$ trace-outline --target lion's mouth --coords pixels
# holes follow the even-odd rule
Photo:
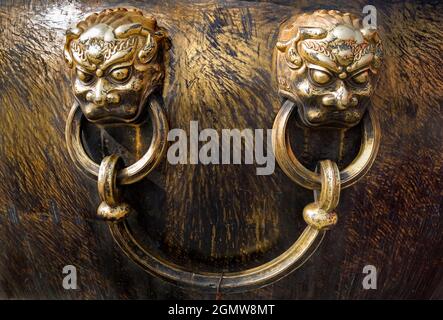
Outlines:
[[[97,123],[131,123],[136,121],[139,115],[137,110],[140,109],[135,106],[129,105],[103,106],[99,106],[92,103],[88,103],[82,108],[85,116],[90,122]]]
[[[304,126],[312,128],[334,128],[341,129],[350,128],[358,124],[361,120],[363,116],[363,112],[356,108],[351,108],[347,110],[329,110],[325,111],[324,108],[309,108],[311,109],[306,111],[307,107],[299,106],[298,111],[299,119]]]

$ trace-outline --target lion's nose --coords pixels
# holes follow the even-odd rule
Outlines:
[[[350,107],[355,106],[357,105],[358,101],[357,97],[356,97],[347,89],[343,83],[342,83],[335,93],[325,95],[322,99],[322,104],[325,106],[334,106],[339,110],[345,110]]]
[[[88,92],[86,96],[87,101],[88,101],[92,102],[98,106],[105,106],[105,105],[107,101],[107,97],[106,93],[104,89],[103,80],[99,79],[94,89]]]
[[[339,88],[336,93],[336,105],[337,109],[342,110],[344,110],[348,108],[356,105],[358,101],[356,97],[348,90],[344,84],[342,84]]]

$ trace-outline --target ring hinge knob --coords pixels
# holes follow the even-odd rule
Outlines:
[[[319,230],[328,230],[337,224],[338,218],[337,213],[333,211],[328,212],[322,209],[318,204],[314,202],[307,205],[303,210],[303,217],[306,223],[312,227]]]
[[[98,190],[101,201],[102,201],[97,210],[98,216],[109,221],[117,221],[122,219],[129,215],[132,209],[127,203],[122,202],[121,193],[117,185],[117,180],[118,168],[122,161],[120,156],[114,154],[104,158],[100,164],[98,176]]]
[[[321,189],[319,196],[317,190],[314,190],[314,195],[315,201],[305,206],[303,213],[304,221],[310,226],[319,230],[327,230],[333,227],[337,223],[338,217],[336,212],[334,211],[339,202],[340,192],[341,187],[340,182],[340,172],[335,162],[328,160],[324,160],[320,162]]]

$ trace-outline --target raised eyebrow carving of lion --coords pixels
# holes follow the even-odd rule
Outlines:
[[[103,58],[110,58],[110,55],[123,49],[122,43],[127,43],[128,48],[132,43],[128,43],[128,39],[135,35],[146,37],[145,43],[141,43],[139,47],[138,59],[141,64],[145,64],[152,60],[152,59],[158,51],[160,45],[164,45],[165,50],[170,48],[170,40],[163,28],[158,27],[156,19],[153,16],[145,15],[138,9],[116,8],[114,9],[107,9],[100,12],[91,14],[81,21],[73,28],[67,30],[66,35],[66,40],[64,48],[64,57],[69,67],[73,67],[74,61],[73,51],[78,52],[78,56],[82,58],[81,60],[87,59],[83,48],[79,48],[79,45],[82,41],[81,37],[83,33],[93,26],[101,24],[109,27],[109,33],[102,39],[102,43],[96,43],[96,45],[101,46],[108,56]],[[74,49],[72,46],[74,41]]]
[[[371,61],[371,71],[375,73],[380,66],[383,55],[382,43],[378,34],[375,29],[364,28],[361,24],[361,19],[356,15],[349,13],[345,13],[335,10],[318,10],[311,13],[301,14],[286,22],[285,26],[280,33],[278,38],[277,47],[279,51],[288,53],[287,57],[289,62],[293,63],[294,70],[302,67],[303,61],[298,52],[298,46],[300,42],[304,42],[308,46],[313,46],[317,43],[316,51],[321,52],[329,56],[332,60],[336,60],[332,52],[335,39],[337,43],[341,40],[329,35],[337,25],[347,26],[351,29],[358,29],[363,37],[361,40],[351,36],[348,43],[353,52],[352,57],[356,64],[348,67],[356,69],[363,63]],[[369,55],[362,61],[360,61],[363,55]],[[316,41],[308,41],[311,39]],[[337,56],[337,60],[341,57]],[[324,39],[324,41],[319,40]]]

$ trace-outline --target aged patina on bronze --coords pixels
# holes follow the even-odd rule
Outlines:
[[[193,272],[154,256],[136,241],[124,219],[132,209],[120,198],[119,185],[130,184],[142,179],[157,165],[166,147],[167,125],[166,117],[158,101],[150,95],[156,87],[161,86],[164,74],[163,58],[162,54],[167,45],[166,31],[158,27],[154,18],[145,16],[140,10],[118,8],[91,15],[67,33],[65,52],[66,61],[73,71],[73,90],[76,100],[69,114],[66,127],[66,139],[70,155],[76,165],[91,178],[98,179],[98,188],[101,201],[97,214],[107,220],[113,237],[125,254],[150,273],[183,286],[196,287],[203,290],[230,292],[262,287],[280,279],[303,264],[315,250],[327,229],[338,221],[334,210],[338,204],[341,189],[361,178],[369,169],[377,152],[379,140],[378,124],[372,110],[365,120],[362,148],[357,158],[348,168],[341,172],[332,160],[319,161],[318,172],[310,172],[299,163],[286,143],[286,123],[296,103],[303,123],[310,127],[348,127],[358,124],[365,113],[364,101],[372,93],[372,75],[379,66],[381,54],[380,41],[374,31],[362,29],[357,17],[335,11],[319,11],[297,17],[289,27],[284,26],[277,45],[277,71],[280,92],[288,99],[277,116],[274,126],[273,143],[278,162],[285,172],[295,181],[314,190],[314,202],[305,207],[303,215],[308,225],[292,246],[273,260],[257,267],[238,272],[220,273]],[[82,145],[80,122],[83,114],[89,121],[100,124],[138,122],[148,104],[154,130],[150,148],[142,158],[127,168],[119,169],[119,155],[111,155],[104,158],[100,166],[87,155]]]

